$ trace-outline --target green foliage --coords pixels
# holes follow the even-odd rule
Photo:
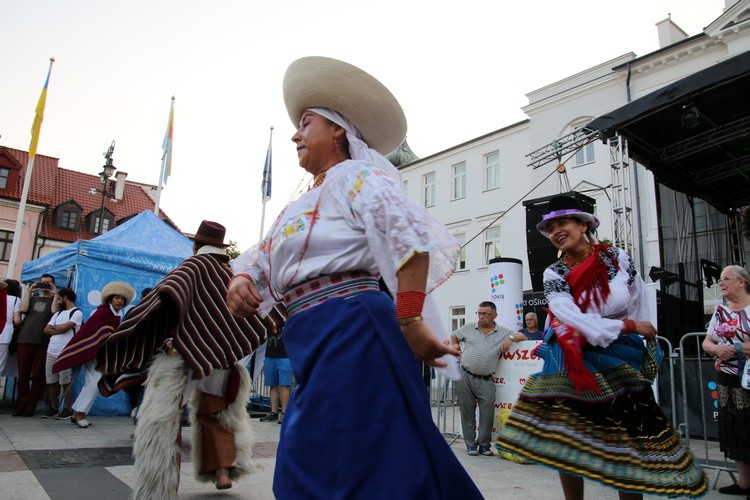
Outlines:
[[[228,256],[232,259],[234,259],[239,256],[241,252],[238,248],[238,246],[237,242],[233,240],[229,240],[229,245],[226,249],[226,252]]]

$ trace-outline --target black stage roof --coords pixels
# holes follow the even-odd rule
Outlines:
[[[628,140],[629,155],[652,171],[657,181],[677,191],[705,200],[724,212],[750,205],[750,50],[684,78],[597,118],[585,127],[597,131],[606,139],[618,133]]]

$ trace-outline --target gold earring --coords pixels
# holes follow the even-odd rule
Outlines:
[[[586,242],[586,243],[590,243],[590,240],[587,234],[585,233],[583,233],[583,237]]]

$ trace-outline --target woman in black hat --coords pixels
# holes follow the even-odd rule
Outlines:
[[[596,241],[593,231],[599,224],[597,218],[583,210],[579,201],[570,196],[559,196],[550,200],[550,210],[536,228],[561,251],[561,258],[544,271],[544,288],[550,311],[551,327],[537,354],[545,360],[542,372],[529,377],[497,441],[498,447],[559,470],[565,500],[583,500],[585,477],[618,489],[621,499],[641,499],[643,493],[672,496],[702,496],[707,490],[707,479],[677,435],[655,401],[651,387],[661,360],[661,353],[655,340],[656,330],[650,322],[644,284],[626,251]]]

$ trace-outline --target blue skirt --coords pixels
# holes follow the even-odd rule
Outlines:
[[[278,449],[273,490],[278,499],[318,498],[323,499],[348,499],[483,498],[433,422],[419,364],[406,343],[396,321],[393,301],[382,292],[366,292],[346,298],[335,298],[292,316],[285,325],[284,340],[297,383],[286,411]]]

